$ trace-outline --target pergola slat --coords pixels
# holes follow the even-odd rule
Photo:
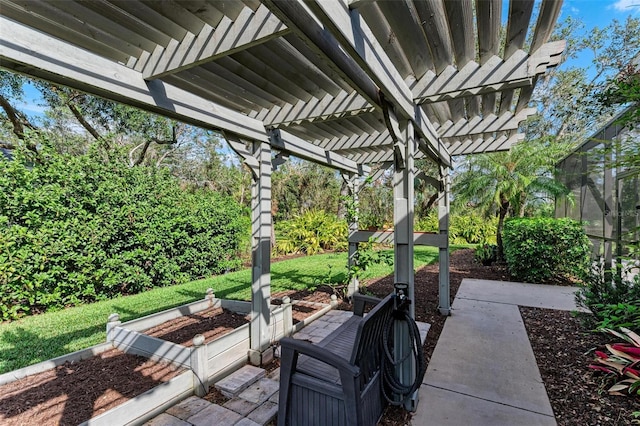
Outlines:
[[[556,66],[559,62],[565,46],[565,41],[546,43],[541,49],[531,56],[521,50],[516,51],[508,60],[504,61],[498,56],[493,56],[486,61],[484,66],[470,60],[463,69],[457,70],[452,66],[447,67],[445,71],[436,77],[434,73],[428,73],[420,80],[415,83],[412,88],[416,102],[436,102],[457,97],[491,93],[517,87],[530,86],[534,77],[545,72],[550,67]]]
[[[145,78],[150,79],[161,78],[167,74],[179,72],[222,57],[274,39],[288,32],[286,26],[271,13],[264,5],[254,12],[246,6],[234,22],[225,16],[216,28],[206,24],[197,35],[189,34],[172,48],[166,48],[154,63],[149,63],[143,73]]]

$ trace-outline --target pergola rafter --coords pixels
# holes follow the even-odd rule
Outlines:
[[[449,171],[453,156],[504,150],[524,139],[517,131],[520,123],[536,111],[528,106],[537,79],[560,61],[564,41],[548,42],[561,7],[561,0],[542,0],[537,14],[535,0],[510,0],[504,50],[500,46],[502,0],[405,0],[392,2],[369,0],[180,0],[162,1],[132,0],[0,0],[0,66],[8,69],[117,101],[224,134],[252,171],[254,181],[252,205],[253,223],[253,272],[252,361],[260,363],[269,357],[269,289],[270,183],[274,149],[281,158],[290,155],[333,167],[347,176],[352,189],[357,192],[357,177],[394,165],[394,194],[396,279],[412,286],[412,245],[437,239],[440,252],[440,311],[449,314],[447,255]],[[440,234],[436,239],[412,238],[414,159],[428,157],[440,167],[438,175]],[[531,48],[523,50],[528,31],[533,31]]]

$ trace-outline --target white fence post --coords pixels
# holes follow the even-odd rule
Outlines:
[[[207,360],[207,345],[204,345],[205,339],[202,334],[197,334],[193,339],[193,347],[191,353],[191,368],[193,372],[193,386],[195,395],[201,397],[207,394],[209,389],[208,383]]]
[[[283,305],[283,336],[288,337],[292,334],[293,328],[292,305],[291,300],[287,295],[282,299]]]
[[[115,313],[113,313],[109,315],[108,320],[106,326],[106,339],[107,343],[113,343],[114,338],[113,334],[113,330],[118,326],[121,324],[119,314]]]
[[[215,295],[212,288],[208,288],[206,291],[205,300],[208,300],[209,302],[209,307],[212,307],[214,303]]]

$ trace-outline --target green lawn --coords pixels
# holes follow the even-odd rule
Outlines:
[[[218,298],[250,300],[251,270],[247,269],[240,271],[171,287],[155,289],[144,293],[43,314],[0,325],[0,373],[6,372],[95,345],[105,340],[105,328],[108,315],[115,312],[119,314],[123,322],[201,299],[210,286]],[[302,290],[326,282],[327,272],[331,270],[331,282],[338,283],[346,277],[346,253],[335,253],[297,258],[272,264],[272,293],[290,289]],[[415,268],[437,261],[438,249],[431,247],[415,246]],[[363,273],[364,280],[393,274],[393,266],[375,265]]]

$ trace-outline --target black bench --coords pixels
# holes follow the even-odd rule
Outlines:
[[[381,416],[387,402],[382,393],[382,380],[383,334],[391,320],[394,307],[394,295],[390,294],[382,300],[362,295],[354,295],[354,315],[334,332],[316,344],[290,338],[281,339],[281,363],[278,426],[344,425],[361,426],[375,425]],[[365,317],[364,312],[366,304],[376,304]]]

